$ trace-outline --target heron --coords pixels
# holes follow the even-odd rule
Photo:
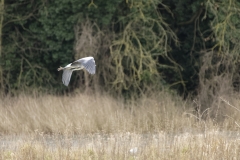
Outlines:
[[[69,86],[68,85],[70,81],[71,77],[73,71],[85,69],[91,74],[95,74],[96,67],[94,58],[92,57],[85,57],[80,59],[79,59],[75,61],[74,62],[69,64],[64,67],[59,66],[58,71],[59,71],[63,70],[62,81],[65,86]]]

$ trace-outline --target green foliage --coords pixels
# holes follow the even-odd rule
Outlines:
[[[56,71],[58,66],[67,64],[78,58],[89,55],[94,55],[97,65],[97,73],[95,77],[89,80],[89,86],[102,86],[108,90],[129,96],[133,93],[138,93],[150,88],[157,88],[162,85],[175,89],[184,94],[191,92],[198,93],[205,78],[212,82],[213,77],[222,73],[231,73],[232,83],[236,86],[239,75],[233,73],[240,69],[238,65],[240,26],[240,3],[236,0],[208,0],[204,1],[200,0],[193,1],[189,0],[145,0],[139,1],[111,0],[104,1],[86,0],[70,0],[46,1],[27,0],[23,1],[6,1],[3,14],[4,18],[2,29],[2,55],[0,61],[2,72],[2,77],[6,92],[12,92],[33,89],[57,92],[63,92],[67,90],[61,83],[61,73]],[[87,82],[82,72],[74,75],[73,79],[70,84],[69,90]],[[209,55],[211,62],[206,60]]]
[[[3,52],[4,54],[1,60],[1,63],[4,70],[4,84],[6,92],[14,92],[20,89],[37,89],[52,90],[52,88],[56,88],[57,90],[62,89],[60,79],[61,75],[56,72],[57,67],[61,64],[66,64],[74,60],[73,47],[75,37],[73,28],[76,23],[88,17],[99,22],[103,26],[109,24],[119,1],[109,1],[108,5],[103,5],[107,2],[93,2],[100,7],[94,8],[90,5],[88,0],[80,1],[75,0],[47,1],[43,0],[41,1],[29,1],[13,2],[7,1],[5,4],[3,35],[4,42],[3,43]]]
[[[200,83],[199,88],[201,88],[198,96],[202,106],[202,110],[205,110],[209,106],[213,106],[211,108],[212,114],[209,116],[215,116],[222,113],[217,113],[216,108],[219,101],[219,97],[223,96],[228,97],[233,94],[233,86],[235,91],[239,91],[239,81],[240,77],[239,72],[239,51],[240,47],[239,40],[240,32],[239,28],[240,20],[240,3],[235,0],[226,1],[228,0],[223,0],[219,2],[215,1],[208,0],[206,3],[206,11],[205,17],[209,15],[214,18],[211,21],[210,25],[212,33],[208,36],[207,40],[215,42],[213,46],[208,48],[202,52],[204,55],[200,57],[201,63],[199,73],[199,79]]]
[[[160,76],[157,69],[163,64],[157,62],[158,57],[168,58],[168,52],[170,48],[168,44],[169,41],[177,42],[177,38],[168,25],[162,18],[158,13],[156,9],[157,8],[156,4],[160,3],[160,1],[154,1],[150,2],[147,0],[145,1],[137,2],[133,2],[128,14],[128,16],[119,18],[118,24],[122,29],[117,36],[110,47],[110,51],[113,61],[115,71],[114,71],[112,76],[114,76],[112,84],[115,90],[119,92],[123,90],[135,91],[140,91],[149,86],[150,79],[153,79],[152,83],[156,88],[156,84],[160,84]]]

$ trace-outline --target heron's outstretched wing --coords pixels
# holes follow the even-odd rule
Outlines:
[[[63,70],[62,81],[65,86],[69,86],[68,85],[70,81],[71,77],[73,71],[70,69],[65,69]]]
[[[74,62],[78,62],[91,74],[95,74],[96,67],[94,58],[92,57],[87,57],[80,59]]]

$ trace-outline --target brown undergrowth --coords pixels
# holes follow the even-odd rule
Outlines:
[[[45,95],[39,96],[21,95],[17,97],[6,97],[1,100],[0,109],[1,125],[0,123],[1,133],[29,133],[37,131],[47,133],[63,133],[68,132],[76,134],[81,133],[88,133],[101,132],[105,133],[114,132],[148,132],[165,130],[170,131],[178,130],[192,126],[193,121],[188,118],[184,115],[184,111],[187,111],[185,102],[172,98],[169,94],[161,92],[151,98],[149,97],[143,97],[134,101],[125,101],[121,99],[116,100],[110,96],[103,94],[77,94],[69,96],[61,96]]]
[[[217,119],[210,119],[204,120],[192,110],[196,104],[190,101],[184,101],[166,92],[158,92],[147,96],[143,96],[137,100],[127,101],[120,98],[116,99],[106,94],[89,94],[85,93],[66,96],[40,95],[27,95],[23,94],[17,97],[7,97],[1,98],[0,109],[0,128],[1,133],[0,158],[3,159],[220,159],[237,159],[240,153],[239,138],[239,102],[237,98],[229,101],[223,97],[219,97],[221,102],[225,104],[225,118],[218,122]],[[217,109],[221,110],[221,106]]]

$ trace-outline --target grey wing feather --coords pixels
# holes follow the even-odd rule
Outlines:
[[[62,81],[65,86],[69,86],[68,85],[70,81],[71,77],[73,71],[70,69],[71,70],[67,69],[65,69],[63,70]]]
[[[93,58],[87,57],[89,58],[83,58],[78,60],[78,62],[80,62],[83,67],[91,74],[95,74],[96,67],[95,62]]]

